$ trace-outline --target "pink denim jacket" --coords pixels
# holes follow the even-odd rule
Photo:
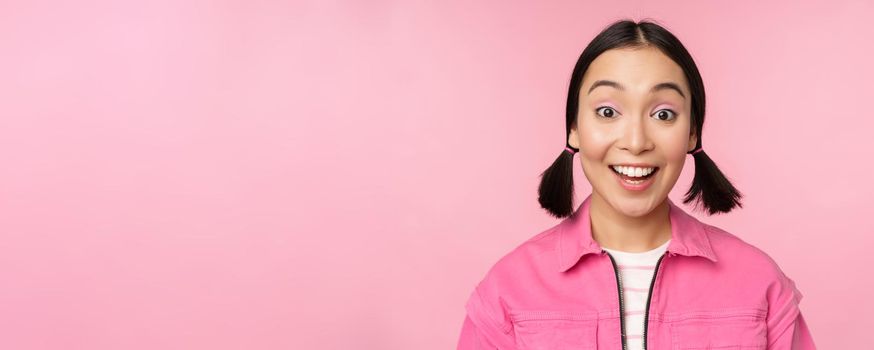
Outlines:
[[[656,266],[645,316],[644,348],[649,349],[791,349],[802,350],[815,349],[812,337],[799,308],[802,293],[796,288],[794,281],[784,274],[773,259],[761,250],[722,229],[701,222],[667,199],[669,203],[672,240]],[[615,260],[592,239],[589,212],[590,194],[573,214],[554,226],[525,241],[500,259],[476,286],[465,305],[467,311],[457,348],[461,350],[484,349],[625,349],[619,289]]]

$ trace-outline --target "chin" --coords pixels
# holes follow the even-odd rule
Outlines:
[[[627,217],[643,217],[650,213],[654,208],[646,206],[646,207],[619,208],[616,208]]]
[[[634,197],[622,197],[618,196],[613,198],[615,199],[609,200],[616,211],[628,217],[643,217],[655,210],[659,203],[654,198],[648,197],[632,198]]]

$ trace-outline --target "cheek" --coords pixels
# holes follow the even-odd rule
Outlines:
[[[685,159],[685,155],[688,145],[688,136],[684,137],[680,132],[675,135],[666,135],[664,139],[659,140],[658,145],[662,150],[660,153],[664,154],[668,161],[673,161]]]
[[[659,141],[659,144],[663,150],[668,162],[675,162],[679,161],[681,162],[685,160],[689,145],[689,134],[688,130],[681,127],[678,127],[677,129],[665,134]]]
[[[603,138],[593,137],[589,136],[580,140],[580,158],[583,163],[584,170],[588,170],[586,164],[594,163],[598,164],[604,161],[610,147],[611,143]]]
[[[673,182],[678,178],[684,167],[685,162],[688,156],[686,153],[688,145],[688,138],[684,139],[682,133],[678,133],[660,141],[659,145],[663,151],[659,153],[663,158],[666,166],[665,166],[663,175],[667,181]]]
[[[610,134],[612,131],[608,128],[598,128],[586,127],[585,124],[579,129],[579,143],[581,146],[581,152],[585,152],[585,157],[589,159],[602,159],[613,142],[614,136]]]
[[[592,134],[588,134],[589,137],[583,137],[580,141],[581,148],[580,149],[579,156],[583,171],[591,184],[600,176],[599,173],[605,165],[604,161],[610,147],[611,143],[603,137],[592,137]]]

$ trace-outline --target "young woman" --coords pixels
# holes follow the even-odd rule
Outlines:
[[[690,153],[695,161],[694,181],[683,202],[701,202],[710,215],[729,212],[740,205],[740,194],[701,148],[705,111],[705,94],[702,79],[690,54],[673,34],[653,22],[621,20],[611,25],[594,38],[579,57],[571,77],[566,110],[567,147],[543,174],[539,190],[541,206],[563,221],[529,239],[501,258],[475,287],[469,299],[457,349],[816,349],[799,307],[802,293],[767,254],[723,229],[698,221],[668,198]],[[593,192],[573,211],[573,159],[577,152]]]

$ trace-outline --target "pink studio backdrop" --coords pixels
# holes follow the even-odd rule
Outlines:
[[[634,2],[216,1],[2,1],[0,7],[0,346],[4,349],[449,349],[455,346],[464,315],[464,301],[491,264],[521,242],[555,223],[536,203],[538,176],[564,148],[564,107],[570,71],[580,51],[602,27],[619,18],[655,18],[679,36],[698,62],[709,95],[703,146],[745,195],[743,209],[724,216],[696,215],[768,251],[804,293],[802,309],[820,349],[853,348],[872,326],[871,281],[864,266],[872,265],[872,133],[874,5],[869,1],[739,2]],[[679,201],[691,182],[692,158],[670,197]],[[591,190],[578,167],[576,204]]]

